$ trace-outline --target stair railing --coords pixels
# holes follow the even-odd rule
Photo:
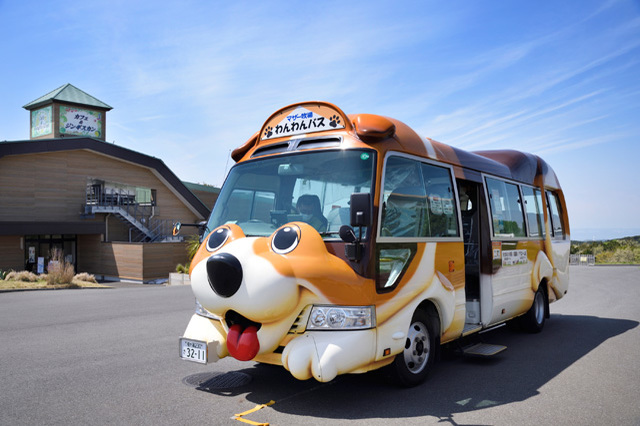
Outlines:
[[[135,200],[135,195],[132,195],[126,191],[111,188],[107,190],[101,187],[93,186],[88,185],[86,190],[85,209],[86,214],[91,206],[110,207],[117,208],[127,220],[127,221],[133,225],[135,221],[143,226],[149,232],[147,233],[135,226],[131,227],[131,231],[136,230],[136,235],[131,237],[131,241],[136,242],[156,242],[163,241],[172,237],[172,231],[175,220],[153,218],[154,206],[150,205],[142,205]]]

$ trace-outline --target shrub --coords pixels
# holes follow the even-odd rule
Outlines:
[[[96,280],[94,275],[84,272],[82,273],[77,274],[72,278],[75,280],[80,280],[78,281],[97,283],[97,280]]]
[[[188,258],[190,262],[194,257],[198,250],[200,246],[200,240],[198,235],[192,235],[188,237],[187,238],[187,246]]]
[[[6,275],[5,280],[10,280],[28,282],[34,282],[38,281],[38,276],[32,272],[26,271],[11,271]]]
[[[8,273],[8,271],[3,271],[5,270],[0,269],[0,281],[5,279]]]
[[[179,263],[176,267],[176,272],[179,273],[187,274],[189,271],[190,264],[188,263],[184,265],[180,264]]]
[[[50,261],[46,280],[48,285],[63,284],[71,284],[75,273],[72,265],[65,260],[62,251],[57,248],[53,248],[50,253]]]
[[[188,255],[189,262],[182,264],[177,264],[175,271],[178,273],[189,274],[190,264],[192,260],[196,254],[200,246],[200,241],[198,235],[191,235],[186,238],[187,243],[186,248]]]

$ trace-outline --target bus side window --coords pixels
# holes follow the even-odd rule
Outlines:
[[[393,237],[418,237],[421,218],[426,208],[426,195],[421,177],[419,162],[399,157],[391,157],[387,160],[385,172],[383,213],[381,228],[381,235]]]
[[[564,239],[564,236],[562,222],[560,216],[560,208],[558,199],[557,194],[547,191],[547,198],[550,211],[551,222],[552,228],[552,235],[556,238]]]
[[[537,209],[539,217],[540,229],[542,239],[543,237],[544,239],[546,235],[546,231],[544,223],[544,211],[542,199],[542,194],[540,190],[536,189],[534,191],[536,199]]]
[[[523,193],[529,229],[529,236],[540,238],[541,234],[544,235],[544,221],[542,213],[542,206],[540,196],[540,191],[534,189],[526,186],[522,186],[522,191]],[[538,202],[539,198],[541,202]]]
[[[493,222],[493,237],[508,238],[524,237],[526,235],[525,231],[523,211],[519,191],[517,185],[494,179],[486,178]]]
[[[426,238],[459,237],[457,210],[450,169],[405,158],[392,156],[387,160],[385,172],[384,185],[383,215],[381,226],[381,236],[392,237]]]
[[[423,222],[421,226],[421,232],[420,236],[427,237],[459,237],[457,211],[452,182],[450,173],[448,169],[428,164],[422,164],[422,173],[427,195],[428,207],[427,214],[423,215]]]

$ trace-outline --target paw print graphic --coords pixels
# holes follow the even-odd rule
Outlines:
[[[272,130],[273,130],[271,126],[268,126],[265,130],[265,136],[266,138],[270,138],[271,137],[273,133]]]
[[[330,122],[329,124],[330,126],[335,128],[339,123],[340,125],[340,117],[336,115],[332,115],[334,116],[330,117]]]

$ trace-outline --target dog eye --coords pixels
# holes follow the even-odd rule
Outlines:
[[[212,252],[217,250],[221,248],[227,240],[230,233],[229,229],[225,228],[219,228],[212,233],[207,241],[207,247],[208,251]]]
[[[275,253],[280,254],[286,254],[294,250],[297,246],[299,242],[299,231],[296,227],[290,226],[286,226],[286,227],[279,229],[275,234],[272,240],[272,248]]]

